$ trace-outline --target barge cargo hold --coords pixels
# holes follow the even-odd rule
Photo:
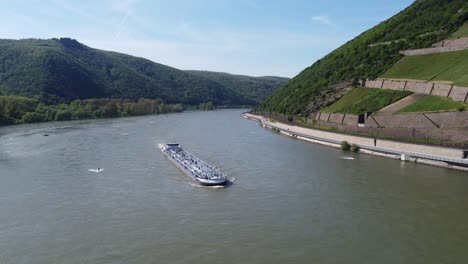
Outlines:
[[[162,152],[166,156],[177,166],[189,176],[192,180],[198,184],[205,186],[209,186],[224,185],[228,183],[227,177],[217,168],[211,166],[182,149],[182,147],[178,144],[161,144],[159,147]]]

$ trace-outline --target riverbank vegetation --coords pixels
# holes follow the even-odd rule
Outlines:
[[[208,103],[203,103],[199,104],[198,109],[199,110],[207,111],[214,110],[214,108],[215,108],[213,103],[211,102],[206,102]]]
[[[354,88],[339,100],[326,108],[322,109],[323,112],[335,113],[354,114],[361,114],[369,112],[375,112],[382,108],[395,102],[411,94],[411,92],[407,91],[386,90],[369,88]]]
[[[340,148],[344,151],[352,151],[350,152],[358,153],[360,151],[360,147],[358,145],[354,144],[350,144],[350,143],[346,141],[342,141],[340,144]]]
[[[98,99],[76,100],[68,104],[63,103],[61,104],[47,105],[34,98],[30,98],[17,96],[0,96],[0,125],[6,125],[24,123],[29,123],[53,121],[76,120],[84,119],[107,118],[133,116],[178,112],[182,112],[185,107],[181,104],[165,104],[162,100],[140,99],[136,101],[119,99]]]

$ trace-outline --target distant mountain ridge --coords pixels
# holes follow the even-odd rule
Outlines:
[[[290,80],[289,78],[273,76],[265,76],[257,77],[242,75],[238,75],[227,73],[221,72],[203,71],[189,70],[185,72],[187,72],[215,81],[231,89],[240,93],[248,98],[253,100],[258,103],[262,101],[272,94],[283,85]]]
[[[239,87],[234,79],[224,83],[188,71],[184,71],[148,60],[120,53],[91,48],[73,39],[67,38],[45,40],[41,39],[6,40],[0,40],[0,95],[16,95],[30,97],[38,97],[42,100],[54,103],[62,101],[67,102],[77,99],[100,98],[117,98],[132,99],[147,98],[152,99],[159,98],[168,103],[181,103],[191,105],[196,105],[205,102],[212,102],[219,105],[253,105],[257,103],[259,98],[263,98],[272,93],[274,89],[270,80],[260,81],[256,84],[262,92],[260,97],[249,98],[250,94],[244,89]],[[277,89],[281,86],[282,82],[277,82]],[[264,89],[266,85],[270,90]]]

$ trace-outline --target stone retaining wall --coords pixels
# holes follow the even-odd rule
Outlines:
[[[351,126],[355,125],[355,127],[358,123],[359,117],[358,115],[347,114],[331,113],[332,114],[326,113],[321,113],[320,121],[324,121],[329,123],[340,124],[351,125]]]
[[[468,92],[468,88],[464,87],[457,86],[453,86],[451,91],[450,92],[449,97],[456,101],[459,101],[466,102]]]
[[[341,124],[344,118],[344,114],[330,114],[330,118],[327,120],[330,122]]]
[[[407,85],[405,90],[410,91],[414,93],[425,94],[431,94],[432,90],[434,86],[434,83],[426,82],[407,82]]]
[[[364,127],[358,127],[358,120],[360,118],[356,115],[344,114],[336,114],[320,113],[320,120],[317,120],[319,126],[333,127],[348,132],[370,134],[378,134],[385,137],[435,139],[447,141],[462,142],[468,142],[468,110],[461,112],[454,112],[419,114],[421,113],[394,115],[396,114],[380,115],[369,115],[365,121]]]
[[[385,80],[383,83],[382,88],[382,89],[397,90],[404,90],[406,86],[407,82],[405,81],[386,80]]]
[[[330,114],[328,113],[320,113],[319,118],[319,120],[325,121],[329,121],[328,120],[330,116]]]
[[[409,50],[401,51],[400,53],[406,56],[424,55],[438,53],[451,52],[456,51],[460,51],[464,50],[468,48],[468,44],[467,46],[453,46],[443,47],[431,48],[421,49]]]
[[[363,86],[371,88],[376,88],[381,89],[383,85],[384,80],[380,79],[375,79],[377,80],[366,80],[364,84],[363,85]]]
[[[422,114],[406,114],[396,115],[390,114],[388,115],[377,115],[373,116],[377,122],[381,127],[390,128],[402,128],[400,127],[407,128],[437,128],[437,126],[429,119]]]
[[[430,113],[424,114],[440,127],[443,128],[455,128],[459,127],[468,129],[468,111],[463,111],[465,112],[457,112],[435,113]],[[467,132],[467,137],[468,135],[468,130]]]
[[[357,125],[359,120],[359,116],[357,115],[346,114],[343,121],[343,124],[353,126],[353,125],[355,126]]]
[[[332,127],[350,133],[356,133],[369,136],[383,137],[399,139],[404,139],[415,138],[431,140],[432,139],[448,142],[468,142],[468,128],[439,128],[435,126],[431,127],[385,127],[369,126],[366,120],[366,127],[359,127],[355,125],[340,124],[324,121],[320,121],[319,124],[322,127]]]
[[[468,87],[454,86],[454,85],[435,82],[406,81],[392,80],[378,79],[376,80],[366,80],[364,84],[365,87],[371,88],[395,90],[399,90],[410,91],[415,93],[440,96],[449,97],[456,101],[468,102]]]
[[[310,117],[312,120],[316,120],[320,118],[319,117],[321,113],[319,112],[314,112],[313,114],[312,112]]]
[[[465,38],[450,39],[441,41],[433,44],[432,47],[440,47],[453,46],[457,46],[468,45],[468,37],[463,37]]]
[[[466,38],[462,38],[450,40],[445,40],[441,42],[435,43],[432,48],[418,49],[401,51],[400,53],[406,55],[406,56],[421,55],[437,53],[456,51],[460,51],[463,50],[468,49],[468,37],[464,37]]]
[[[403,114],[393,114],[371,115],[366,118],[364,125],[366,127],[397,128],[459,128],[468,129],[468,111],[464,111],[462,112],[451,112],[431,113],[421,114],[423,113]],[[343,114],[337,114],[321,113],[319,121],[324,122],[347,125],[348,126],[358,126],[359,115]]]
[[[464,37],[462,38],[452,39],[444,40],[442,46],[459,46],[468,45],[468,37]]]
[[[434,88],[432,92],[432,95],[447,97],[448,96],[451,89],[453,85],[447,84],[435,83],[434,86]]]

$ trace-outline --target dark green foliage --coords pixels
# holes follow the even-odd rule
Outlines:
[[[360,147],[358,145],[354,144],[351,145],[349,150],[352,152],[357,153],[360,151]]]
[[[72,39],[63,38],[48,40],[33,39],[15,40],[0,40],[0,94],[34,97],[47,104],[67,103],[77,99],[102,98],[128,99],[135,100],[142,98],[154,99],[159,98],[168,103],[181,103],[189,105],[198,105],[199,103],[211,101],[218,105],[252,105],[256,102],[243,95],[212,80],[144,59],[118,53],[99,50],[88,47]],[[115,115],[115,109],[105,109],[111,115]]]
[[[34,112],[28,112],[24,114],[22,118],[21,123],[30,123],[43,122],[47,121],[47,118],[45,114]]]
[[[347,151],[349,151],[351,147],[351,145],[346,141],[342,141],[340,145],[342,150]]]
[[[176,105],[172,105],[171,108],[170,112],[183,112],[184,109],[182,104],[174,104]]]
[[[321,91],[328,89],[330,85],[343,81],[349,81],[367,78],[374,79],[394,65],[403,56],[398,53],[402,50],[428,47],[433,43],[448,37],[468,20],[468,3],[464,0],[418,0],[412,5],[388,20],[363,33],[334,51],[304,70],[257,107],[253,111],[274,112],[285,114],[299,114],[304,112],[311,99]]]
[[[212,102],[208,102],[206,103],[201,103],[198,107],[199,110],[209,111],[210,110],[214,110],[214,106]]]
[[[289,80],[289,78],[269,76],[259,77],[254,77],[242,75],[235,75],[227,73],[218,72],[202,71],[185,71],[211,80],[212,80],[245,96],[248,98],[253,100],[257,103],[259,103],[275,92],[277,90]]]
[[[23,123],[29,123],[54,121],[74,120],[96,118],[106,118],[143,115],[176,112],[182,112],[185,108],[180,104],[165,104],[160,100],[141,99],[137,101],[116,99],[99,99],[75,100],[69,104],[47,105],[40,103],[37,99],[15,96],[0,96],[0,126],[5,125]]]
[[[34,110],[38,104],[37,100],[29,98],[14,96],[0,96],[0,116],[16,119],[22,119],[23,115],[24,115],[28,112],[34,112]]]
[[[60,121],[71,120],[73,115],[72,116],[72,112],[68,110],[59,110],[58,112],[57,110],[54,120],[56,121]]]

